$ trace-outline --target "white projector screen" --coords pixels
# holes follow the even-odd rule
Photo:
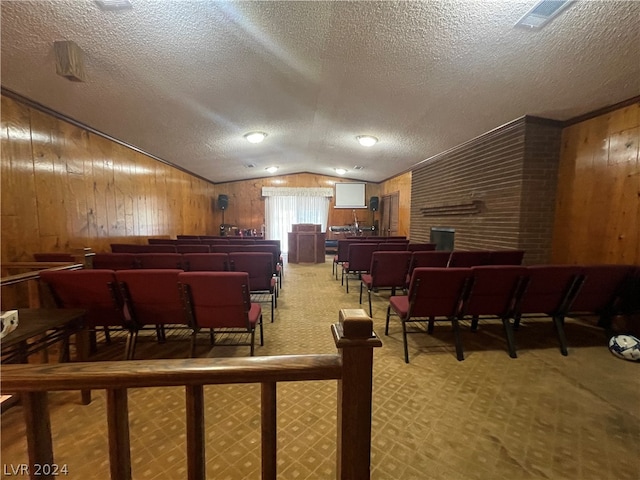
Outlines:
[[[365,195],[365,183],[335,183],[335,208],[366,208]]]

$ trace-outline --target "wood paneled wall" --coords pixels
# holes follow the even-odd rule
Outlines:
[[[553,241],[552,258],[554,262],[575,264],[588,263],[628,263],[640,265],[640,102],[568,127],[563,130],[556,212]]]
[[[261,192],[263,186],[304,187],[332,187],[336,182],[353,181],[339,177],[315,175],[306,173],[219,184],[214,185],[127,147],[3,95],[1,99],[1,214],[2,228],[1,245],[3,262],[31,260],[34,252],[69,252],[77,248],[90,247],[96,252],[109,251],[111,242],[145,243],[150,236],[174,237],[179,234],[201,234],[218,235],[223,213],[216,205],[217,196],[225,193],[230,199],[225,215],[225,223],[258,230],[264,222],[264,199]],[[328,226],[353,224],[353,209],[334,209],[335,201],[331,198]],[[367,183],[366,197],[380,196],[381,184]],[[359,223],[370,223],[373,213],[366,209],[357,209]]]
[[[249,180],[215,184],[217,195],[224,194],[230,198],[228,208],[225,212],[225,223],[232,224],[244,229],[256,229],[258,232],[265,221],[265,199],[262,195],[262,187],[287,187],[291,188],[312,187],[332,188],[335,183],[353,181],[338,177],[318,175],[307,173],[285,175]],[[328,226],[354,224],[353,209],[335,209],[335,197],[332,197],[330,202]],[[372,196],[379,196],[380,190],[380,184],[366,183],[365,192],[367,200]],[[355,209],[359,222],[369,224],[371,220],[371,212],[367,209]],[[216,208],[214,215],[214,220],[216,224],[222,223],[222,212]]]
[[[1,103],[1,222],[2,261],[29,261],[34,252],[69,252],[75,248],[90,247],[96,251],[110,251],[109,244],[114,242],[145,243],[148,236],[174,236],[179,233],[200,234],[214,231],[219,227],[214,222],[212,213],[213,185],[145,155],[2,95]]]

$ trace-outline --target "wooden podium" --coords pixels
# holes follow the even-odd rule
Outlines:
[[[288,233],[288,244],[289,248],[288,255],[288,263],[325,263],[325,240],[326,234],[321,232],[321,225],[311,224],[295,224],[291,226],[293,231]]]

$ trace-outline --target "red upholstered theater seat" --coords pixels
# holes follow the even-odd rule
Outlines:
[[[428,333],[432,333],[435,320],[443,320],[451,322],[453,330],[457,359],[461,362],[464,358],[463,349],[459,331],[458,321],[462,314],[462,306],[470,284],[470,269],[464,268],[447,268],[421,267],[414,269],[410,282],[408,295],[390,297],[386,316],[385,335],[388,335],[390,317],[392,312],[398,316],[402,325],[405,362],[409,364],[409,356],[407,338],[407,334],[412,332],[407,330],[407,325],[416,322],[428,322]]]
[[[250,346],[250,355],[254,355],[255,333],[256,325],[260,326],[260,344],[263,345],[262,315],[260,303],[251,303],[249,287],[249,275],[245,272],[187,272],[179,274],[179,281],[182,288],[190,323],[193,328],[191,354],[195,354],[197,334],[203,329],[210,329],[210,340],[214,344],[216,330],[222,330],[227,333],[248,334],[251,339],[247,342],[241,342],[237,344]]]

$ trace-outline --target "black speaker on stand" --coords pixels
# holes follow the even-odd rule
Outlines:
[[[372,212],[372,226],[375,226],[375,213],[379,208],[379,197],[375,196],[371,196],[373,197],[370,197],[369,207]]]
[[[219,194],[217,201],[217,204],[218,208],[222,211],[222,223],[220,226],[220,235],[223,236],[226,234],[225,229],[225,211],[228,207],[228,196],[223,194]]]

